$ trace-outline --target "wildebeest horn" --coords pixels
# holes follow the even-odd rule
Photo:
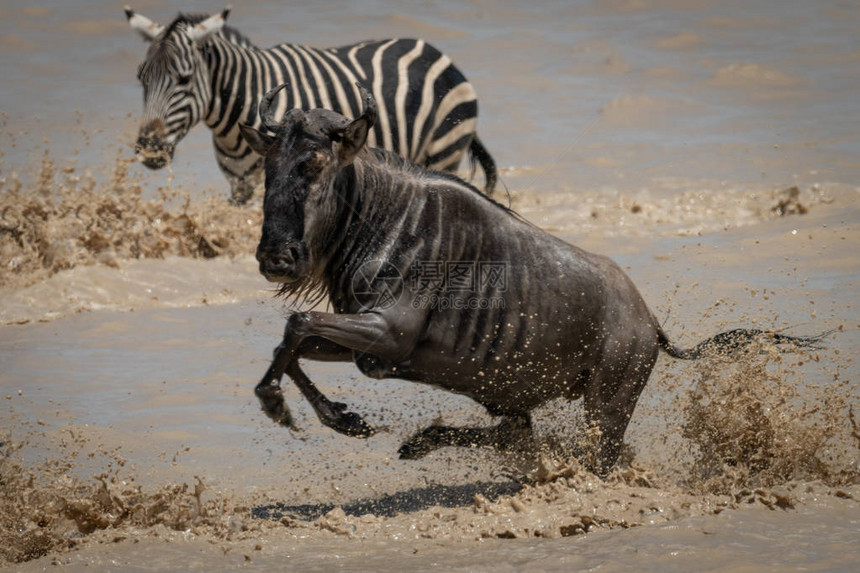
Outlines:
[[[378,116],[378,109],[374,98],[365,88],[361,83],[356,82],[363,104],[362,116],[368,121],[368,126],[370,127],[374,125]]]
[[[263,97],[258,108],[259,114],[264,128],[272,132],[277,132],[278,128],[278,124],[274,119],[273,115],[274,111],[271,107],[273,101],[278,92],[288,86],[288,83],[284,83],[268,91]]]

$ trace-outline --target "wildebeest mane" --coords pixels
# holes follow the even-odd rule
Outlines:
[[[367,148],[368,153],[363,153],[360,160],[371,166],[375,165],[384,168],[374,170],[376,176],[394,171],[400,171],[417,179],[432,180],[447,182],[458,188],[463,188],[480,200],[488,203],[493,207],[501,210],[508,215],[530,226],[535,227],[532,223],[510,208],[489,197],[474,186],[453,174],[442,171],[429,170],[395,153],[379,148]],[[303,307],[314,308],[329,297],[331,286],[327,283],[324,272],[314,271],[292,283],[282,283],[275,296],[290,299],[289,308],[296,309]],[[354,188],[358,183],[354,164],[342,169],[333,182],[336,192],[342,194],[338,198],[338,220],[342,222],[344,211],[356,211],[355,197],[345,197],[343,193]],[[332,224],[332,230],[337,229],[338,225]],[[384,184],[384,181],[379,181],[375,184]]]
[[[536,226],[509,207],[489,197],[474,186],[453,174],[443,171],[429,170],[393,152],[379,148],[366,148],[367,153],[362,153],[357,162],[363,162],[368,166],[377,166],[383,169],[374,169],[374,177],[384,179],[387,173],[402,172],[418,180],[445,182],[468,191],[481,201],[486,202],[510,216],[532,227]],[[326,272],[315,271],[294,282],[281,284],[275,296],[289,299],[288,308],[297,309],[301,307],[314,308],[330,297],[332,285],[327,284]],[[338,197],[338,221],[345,220],[344,211],[357,211],[356,197],[348,197],[343,194],[359,185],[354,164],[339,171],[333,183]],[[374,181],[370,186],[385,185],[385,181]],[[331,226],[333,230],[343,229],[333,221]],[[344,272],[346,268],[340,268],[338,272]],[[336,237],[331,237],[331,241],[336,241]]]
[[[427,175],[431,175],[435,178],[449,181],[458,185],[464,187],[472,192],[483,200],[488,202],[513,217],[531,226],[534,226],[531,222],[524,218],[517,212],[511,208],[497,201],[483,193],[472,184],[451,173],[443,171],[430,170],[390,151],[379,148],[369,148],[375,158],[383,163],[393,167],[402,169],[416,176]]]

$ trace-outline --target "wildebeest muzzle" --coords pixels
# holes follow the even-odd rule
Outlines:
[[[259,263],[259,270],[269,281],[285,283],[294,282],[300,279],[303,275],[307,254],[305,245],[300,240],[284,243],[280,248],[267,248],[261,244],[257,250],[256,257]]]

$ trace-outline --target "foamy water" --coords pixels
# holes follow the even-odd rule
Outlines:
[[[488,451],[443,449],[420,461],[400,462],[395,453],[402,440],[439,417],[451,425],[490,423],[482,408],[464,398],[413,383],[367,380],[350,364],[307,364],[309,374],[326,394],[360,412],[379,432],[368,440],[351,439],[323,428],[296,389],[284,386],[300,432],[275,427],[260,411],[252,390],[281,334],[286,310],[257,272],[253,256],[261,218],[259,198],[245,209],[227,205],[228,187],[214,164],[208,132],[201,125],[180,145],[171,171],[149,172],[129,160],[142,95],[133,75],[145,49],[118,8],[71,2],[6,2],[0,29],[0,112],[0,301],[0,387],[2,428],[0,551],[10,570],[40,570],[53,563],[67,570],[221,570],[252,566],[260,568],[399,570],[702,570],[855,570],[860,564],[860,445],[858,441],[860,317],[857,306],[860,228],[860,99],[860,9],[836,2],[543,2],[531,4],[441,1],[419,7],[360,2],[289,8],[270,1],[235,7],[229,22],[264,47],[283,40],[329,46],[372,37],[421,36],[447,52],[475,85],[481,102],[479,133],[501,168],[512,206],[537,225],[582,247],[610,255],[627,270],[672,338],[686,347],[720,330],[746,325],[809,335],[834,329],[825,349],[794,355],[763,352],[694,364],[661,357],[631,422],[623,464],[604,482],[589,474],[566,453],[579,435],[580,406],[554,402],[535,413],[542,454],[503,455]],[[178,11],[218,10],[220,5],[162,3],[133,7],[164,24]]]

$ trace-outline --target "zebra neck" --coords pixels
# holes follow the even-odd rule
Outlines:
[[[212,37],[204,48],[203,55],[208,67],[211,97],[204,121],[209,128],[213,130],[215,139],[220,142],[220,147],[227,151],[234,148],[236,140],[241,141],[238,135],[238,122],[255,123],[257,93],[250,93],[250,100],[245,99],[246,83],[252,82],[253,65],[250,69],[248,64],[258,59],[258,50],[247,38],[231,29],[220,32]]]

